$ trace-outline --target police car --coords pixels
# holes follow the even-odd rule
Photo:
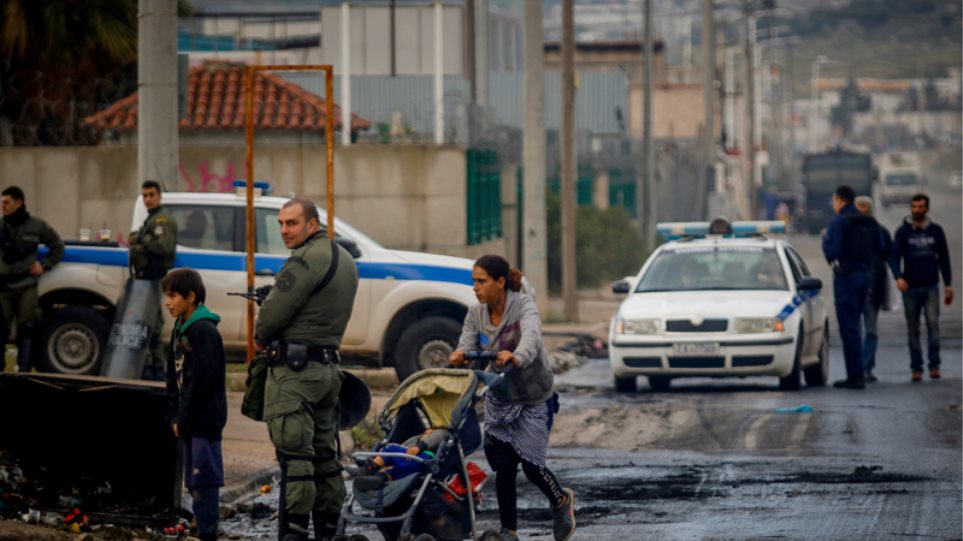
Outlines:
[[[658,224],[659,235],[668,240],[650,256],[637,276],[613,283],[613,292],[627,294],[610,326],[609,350],[616,391],[635,392],[638,375],[647,376],[651,389],[667,390],[673,377],[777,376],[780,389],[798,390],[802,375],[810,386],[824,385],[828,376],[828,321],[819,279],[812,276],[804,261],[787,241],[769,237],[786,231],[783,222],[721,222],[723,234],[710,234],[710,223],[693,222]]]
[[[447,256],[387,249],[344,221],[335,218],[336,239],[351,252],[357,262],[360,279],[352,314],[342,340],[342,355],[352,362],[393,366],[401,379],[420,369],[447,365],[449,352],[456,346],[468,307],[477,301],[472,290],[472,260]],[[44,313],[44,345],[38,362],[43,371],[76,374],[98,373],[118,300],[128,276],[127,248],[68,243],[63,261],[41,279],[38,289]],[[228,351],[240,354],[246,346],[246,302],[226,293],[246,291],[246,199],[242,185],[235,193],[163,193],[164,208],[178,224],[178,243],[175,267],[189,267],[199,271],[205,281],[207,305],[222,318],[218,327]],[[290,253],[282,241],[277,215],[286,198],[261,195],[261,189],[256,189],[255,210],[256,249],[255,260],[255,286],[270,284]],[[137,231],[148,213],[139,197],[133,206],[131,229]],[[167,316],[163,337],[169,336],[172,320]],[[326,212],[320,208],[322,228],[326,227]]]

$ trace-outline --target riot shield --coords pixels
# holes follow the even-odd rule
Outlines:
[[[151,342],[151,334],[155,328],[160,331],[160,322],[154,322],[161,299],[159,289],[154,281],[130,278],[125,285],[123,296],[118,304],[108,341],[101,374],[109,378],[132,379],[140,379]]]

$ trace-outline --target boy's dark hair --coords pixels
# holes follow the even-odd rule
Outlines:
[[[522,274],[520,270],[511,266],[506,259],[498,255],[490,254],[481,257],[476,260],[473,266],[483,269],[492,279],[496,281],[500,278],[505,278],[505,289],[517,292],[521,291],[522,281]]]
[[[911,199],[912,202],[920,201],[921,200],[925,202],[927,210],[930,208],[930,199],[927,194],[919,193],[914,195]]]
[[[853,203],[855,199],[856,195],[854,190],[848,186],[844,185],[837,188],[834,193],[838,198],[848,203]]]
[[[161,286],[164,293],[176,293],[185,298],[189,298],[189,293],[193,292],[195,295],[195,307],[205,303],[206,295],[206,290],[201,277],[197,271],[187,268],[180,268],[170,271],[162,280]]]
[[[17,186],[10,186],[2,191],[1,195],[5,196],[9,196],[14,199],[24,202],[25,198],[23,190]]]
[[[158,193],[162,193],[161,185],[155,180],[145,180],[141,185],[142,190],[147,189],[155,189]]]

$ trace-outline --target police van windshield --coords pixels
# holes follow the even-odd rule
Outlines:
[[[775,249],[760,247],[731,247],[707,246],[663,250],[651,264],[637,287],[636,292],[694,291],[726,290],[788,290],[788,283]]]

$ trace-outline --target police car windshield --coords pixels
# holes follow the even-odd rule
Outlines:
[[[724,290],[788,290],[788,283],[775,249],[762,247],[693,246],[693,247],[668,248],[660,252],[645,273],[635,292],[697,291]]]

